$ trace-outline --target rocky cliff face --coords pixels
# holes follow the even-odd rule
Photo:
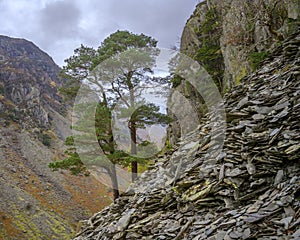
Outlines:
[[[258,0],[250,1],[228,0],[208,0],[199,4],[191,17],[188,21],[184,30],[181,41],[181,50],[189,56],[205,64],[205,59],[201,51],[202,47],[209,47],[208,44],[214,44],[219,45],[218,51],[211,54],[221,54],[224,62],[223,91],[239,83],[242,78],[255,70],[255,60],[259,61],[259,54],[267,53],[268,49],[282,41],[299,28],[300,20],[300,2],[297,0]]]
[[[209,73],[222,94],[229,90],[234,86],[240,83],[241,79],[257,69],[262,61],[269,55],[269,50],[278,45],[291,34],[299,29],[300,23],[300,4],[299,0],[255,0],[251,1],[229,0],[207,0],[198,4],[193,14],[187,22],[182,35],[180,48],[182,52],[200,63]],[[203,114],[203,100],[193,88],[188,87],[189,84],[183,80],[179,86],[177,86],[177,90],[187,97],[194,107],[200,118]],[[178,127],[175,123],[174,127],[170,128],[170,137],[174,143],[179,135],[176,130]]]
[[[218,141],[212,141],[213,132],[211,130],[218,116],[215,112],[208,114],[197,130],[187,135],[175,148],[174,152],[156,159],[156,163],[113,204],[86,221],[75,240],[92,239],[196,239],[300,239],[300,126],[299,122],[300,110],[300,31],[288,38],[270,54],[263,67],[241,80],[242,84],[235,87],[227,93],[224,100],[227,119],[226,138],[221,152],[216,156],[208,155],[208,149],[220,147]]]
[[[59,68],[49,56],[32,43],[23,39],[14,39],[0,35],[0,239],[70,239],[75,230],[78,220],[100,209],[111,201],[108,196],[104,197],[100,194],[106,195],[107,189],[92,177],[75,177],[63,172],[52,172],[47,165],[54,160],[63,158],[64,144],[64,138],[70,134],[70,122],[67,118],[67,107],[62,104],[62,97],[57,93],[62,81],[58,78]]]

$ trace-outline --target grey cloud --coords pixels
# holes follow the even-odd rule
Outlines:
[[[42,0],[15,0],[0,0],[0,19],[3,24],[0,25],[0,33],[7,35],[26,38],[34,42],[41,48],[50,54],[58,64],[63,64],[63,60],[72,55],[74,49],[81,44],[96,47],[110,34],[118,30],[127,30],[137,33],[143,33],[151,36],[158,40],[161,47],[169,47],[179,40],[185,22],[192,12],[197,2],[194,0]],[[26,5],[26,11],[23,10]]]
[[[99,23],[94,27],[93,32],[88,33],[81,38],[90,43],[92,39],[97,39],[99,45],[99,40],[103,40],[108,35],[119,29],[124,30],[128,30],[136,33],[140,33],[142,32],[159,40],[159,46],[165,47],[169,47],[179,41],[186,19],[190,16],[196,4],[195,0],[150,0],[152,1],[130,0],[123,1],[117,0],[111,0],[106,2],[95,0],[88,0],[88,2],[93,9],[93,13],[97,16],[96,22]]]
[[[79,25],[81,15],[80,11],[76,5],[73,1],[54,1],[56,2],[51,2],[46,5],[44,9],[40,12],[39,17],[40,18],[39,25],[40,31],[42,35],[44,43],[49,44],[53,41],[60,40],[66,38],[76,38],[80,30]]]
[[[115,16],[114,21],[118,22],[121,28],[127,28],[132,31],[143,32],[157,38],[159,41],[161,46],[168,47],[176,42],[181,35],[182,30],[186,20],[190,15],[196,3],[192,0],[163,0],[165,1],[157,0],[148,1],[132,0],[124,1],[112,0],[110,6],[111,6],[109,14]]]

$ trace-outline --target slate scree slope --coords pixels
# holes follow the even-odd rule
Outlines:
[[[139,178],[116,202],[82,223],[83,227],[74,240],[95,239],[191,239],[195,240],[212,239],[300,239],[300,121],[300,31],[288,38],[273,50],[271,55],[264,63],[262,68],[242,79],[242,83],[229,91],[224,97],[227,121],[226,138],[222,152],[215,158],[206,157],[208,145],[217,144],[210,141],[212,134],[210,130],[216,116],[213,112],[205,117],[197,130],[191,133],[179,142],[173,152],[157,159],[154,165]],[[179,177],[174,177],[178,166],[183,169]]]

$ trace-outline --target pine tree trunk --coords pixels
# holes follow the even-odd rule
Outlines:
[[[132,174],[132,181],[135,181],[137,177],[138,167],[138,165],[136,161],[132,161],[134,162],[131,162]]]
[[[131,138],[131,155],[136,156],[137,152],[137,148],[136,145],[137,141],[136,130],[136,123],[134,119],[131,119],[129,122],[129,126]],[[130,97],[130,107],[134,109],[135,105],[134,87],[131,81],[134,72],[130,71],[127,75],[127,85],[129,89]],[[136,180],[137,176],[138,169],[138,165],[136,161],[132,161],[131,163],[132,175],[132,182]]]
[[[115,199],[119,198],[118,180],[117,179],[116,168],[115,164],[112,164],[111,170],[110,173],[111,173],[110,175],[112,183],[113,193],[114,200],[117,200]]]
[[[135,123],[133,122],[131,122],[130,125],[131,142],[131,153],[134,157],[137,153],[136,140],[136,130]],[[132,181],[135,181],[137,177],[138,167],[138,165],[136,161],[134,161],[131,163],[132,173]]]

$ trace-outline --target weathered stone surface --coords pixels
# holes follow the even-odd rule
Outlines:
[[[240,83],[242,78],[251,73],[259,66],[264,58],[272,51],[271,48],[278,45],[292,33],[298,31],[300,24],[300,4],[299,0],[253,0],[249,1],[233,0],[206,0],[199,3],[191,17],[187,22],[182,35],[180,51],[195,60],[205,67],[218,86],[222,94],[233,87]],[[192,88],[190,88],[188,82],[184,80],[176,88],[184,97],[188,98],[194,110],[200,119],[204,112],[202,96]],[[169,127],[168,136],[172,143],[177,141],[181,135],[179,123],[175,122]],[[260,118],[271,110],[268,106],[258,106],[257,115],[253,118]],[[296,44],[290,41],[284,48],[285,53],[293,55],[293,48]],[[249,102],[246,94],[245,99],[240,99],[239,108],[246,104],[250,106],[254,104],[250,98]],[[179,103],[177,106],[178,111],[186,112],[186,109],[181,109]],[[178,97],[174,104],[181,102]],[[209,51],[209,55],[204,53]]]
[[[75,240],[94,239],[240,239],[298,239],[300,223],[300,164],[299,160],[300,128],[299,120],[300,112],[300,61],[299,56],[300,32],[286,40],[285,45],[292,41],[294,46],[287,55],[281,45],[261,69],[243,79],[243,83],[230,91],[225,95],[227,120],[226,138],[222,152],[216,158],[207,155],[207,144],[210,144],[210,120],[217,116],[213,113],[207,116],[197,130],[186,136],[176,147],[174,152],[157,159],[155,165],[130,187],[127,192],[114,203],[85,222],[81,232],[76,236]],[[120,222],[124,223],[120,229],[111,227]],[[264,117],[254,117],[257,113]]]
[[[229,87],[237,84],[243,77],[252,72],[252,68],[250,64],[250,55],[254,52],[259,52],[268,51],[269,47],[284,38],[297,29],[299,25],[300,7],[299,1],[295,0],[284,0],[280,1],[260,0],[247,1],[233,0],[207,0],[198,4],[193,14],[188,21],[183,32],[181,40],[181,50],[186,54],[191,57],[195,56],[199,47],[201,47],[203,40],[209,38],[205,34],[201,34],[201,24],[207,20],[207,12],[211,11],[215,11],[221,22],[217,25],[221,27],[220,40],[220,45],[225,65],[224,71],[224,84]],[[289,44],[294,46],[294,43]]]

